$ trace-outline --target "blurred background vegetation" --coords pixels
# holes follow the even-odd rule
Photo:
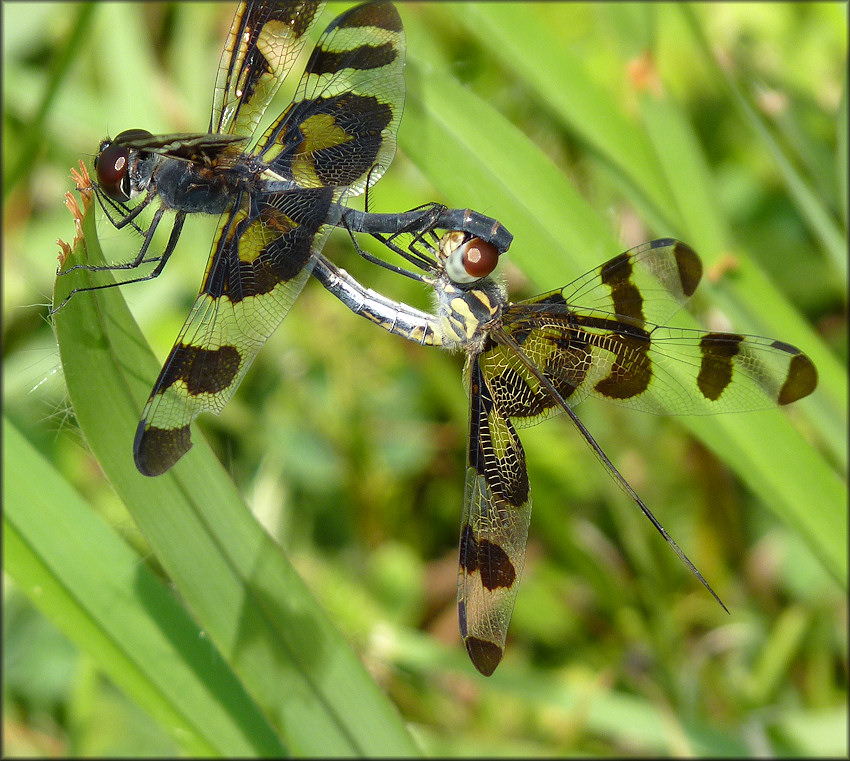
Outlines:
[[[592,433],[732,610],[725,616],[613,483],[572,429],[559,419],[522,432],[535,500],[527,562],[502,667],[486,681],[466,661],[457,631],[455,602],[456,550],[464,477],[467,400],[460,384],[461,358],[408,344],[354,318],[312,281],[222,414],[198,420],[255,515],[276,539],[427,753],[443,754],[846,755],[847,639],[846,575],[823,557],[799,523],[814,514],[844,515],[844,503],[812,500],[786,516],[745,476],[750,465],[677,422],[587,402],[579,412]],[[654,237],[676,235],[695,245],[720,284],[698,302],[703,322],[731,312],[735,328],[791,341],[812,354],[821,370],[821,394],[846,392],[846,259],[846,6],[838,3],[670,5],[409,3],[399,7],[408,35],[410,92],[398,156],[369,198],[375,211],[403,210],[433,199],[475,208],[502,221],[517,237],[503,268],[515,299],[562,285],[623,249]],[[75,423],[46,306],[53,289],[57,238],[72,239],[73,223],[61,201],[80,158],[89,164],[101,138],[137,126],[161,133],[205,129],[216,63],[233,8],[228,4],[5,4],[3,8],[3,348],[5,417],[87,504],[158,574],[157,560],[88,449]],[[32,605],[33,591],[18,586],[4,574],[4,743],[8,755],[170,755],[188,747],[105,676],[96,652],[78,647]],[[215,220],[191,221],[163,277],[122,291],[156,356],[165,358],[197,292]],[[837,478],[846,479],[846,411],[814,399],[790,411],[735,416],[734,426],[783,414]],[[424,289],[356,259],[344,234],[334,233],[325,252],[372,288],[427,308]],[[139,238],[101,223],[100,244],[113,262],[132,258]],[[516,180],[498,167],[529,145],[558,178],[531,171]],[[431,131],[442,110],[470,118],[470,133],[439,142]],[[486,108],[517,129],[515,144],[484,144],[502,133]],[[478,163],[490,162],[497,182],[470,187]],[[641,181],[643,155],[670,187]],[[436,109],[427,92],[451,81]],[[28,474],[9,471],[4,448],[4,485]],[[555,210],[541,223],[533,214],[546,202]],[[749,286],[765,274],[765,296]]]

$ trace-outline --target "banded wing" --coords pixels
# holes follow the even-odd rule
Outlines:
[[[699,260],[690,248],[676,241],[662,240],[640,246],[615,258],[562,289],[511,305],[503,311],[503,327],[572,407],[589,395],[645,411],[668,414],[706,414],[753,410],[791,403],[811,393],[817,385],[817,372],[811,360],[793,345],[763,337],[663,327],[649,320],[666,318],[695,291],[701,269]],[[524,426],[561,410],[541,384],[531,382],[526,417],[515,422]]]
[[[662,324],[693,295],[702,277],[702,261],[688,244],[667,237],[641,244],[615,257],[586,273],[560,289],[541,294],[513,305],[519,309],[527,306],[529,310],[546,312],[548,305],[561,305],[565,302],[586,312],[598,312],[602,315],[614,314],[634,320],[636,325],[647,322]]]
[[[285,316],[303,286],[340,211],[336,203],[353,183],[362,190],[370,169],[379,157],[388,163],[394,148],[404,95],[403,76],[404,40],[400,17],[389,2],[353,8],[333,21],[314,49],[298,89],[299,97],[261,140],[259,151],[276,155],[275,176],[281,178],[279,192],[243,193],[221,218],[201,292],[161,372],[142,415],[134,445],[135,465],[145,475],[158,475],[168,470],[191,446],[189,424],[203,410],[219,412],[233,394],[254,357]],[[383,39],[378,67],[370,40]],[[384,99],[366,95],[369,85]],[[361,65],[368,73],[361,78],[356,71]],[[321,91],[322,96],[306,97]]]
[[[139,130],[139,135],[125,136],[121,144],[139,150],[197,162],[218,159],[219,163],[235,160],[256,129],[270,102],[289,73],[303,46],[309,29],[319,17],[324,4],[315,0],[284,2],[240,2],[222,52],[214,92],[209,133],[182,133],[154,135]]]
[[[309,29],[320,15],[324,3],[313,0],[302,0],[298,2],[241,2],[238,7],[222,53],[215,86],[209,132],[252,136],[267,107],[291,69],[302,48]]]
[[[159,135],[154,135],[144,130],[128,130],[116,136],[112,143],[147,153],[153,153],[197,163],[208,163],[214,161],[221,155],[228,153],[235,155],[247,138],[236,135],[197,133],[174,133]]]
[[[531,497],[524,452],[508,414],[521,402],[512,390],[493,383],[499,368],[494,356],[485,353],[470,356],[467,370],[470,399],[469,447],[459,554],[458,605],[460,632],[470,658],[477,669],[486,676],[491,675],[501,660],[524,561],[531,514]]]
[[[203,411],[219,413],[232,396],[253,359],[289,311],[310,273],[314,253],[320,250],[331,228],[326,222],[333,191],[326,187],[290,193],[271,194],[258,199],[259,215],[248,211],[254,206],[242,205],[222,217],[216,242],[198,298],[158,378],[143,413],[134,442],[134,458],[139,472],[156,477],[171,468],[191,447],[189,423]]]
[[[387,1],[355,7],[332,22],[320,39],[310,58],[293,103],[269,129],[260,142],[259,157],[270,165],[266,176],[290,180],[303,187],[334,186],[347,189],[349,195],[357,195],[380,178],[395,154],[397,132],[403,111],[405,88],[403,76],[405,41],[402,23],[395,8]]]
[[[209,133],[179,133],[156,135],[140,130],[131,130],[122,134],[114,142],[138,150],[196,162],[209,162],[216,159],[222,164],[236,159],[255,131],[270,102],[289,73],[303,46],[309,29],[319,17],[325,3],[311,0],[285,2],[240,2],[222,52],[214,92]]]

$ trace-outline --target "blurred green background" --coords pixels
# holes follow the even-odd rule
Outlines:
[[[701,324],[767,335],[800,345],[817,363],[822,383],[814,396],[789,410],[726,416],[719,422],[663,419],[590,401],[578,408],[584,423],[732,611],[726,617],[639,514],[563,419],[522,431],[535,501],[528,555],[503,663],[491,679],[482,679],[467,661],[457,631],[454,594],[467,427],[460,357],[406,343],[352,316],[312,281],[220,417],[203,416],[198,423],[255,516],[273,536],[423,750],[429,754],[846,755],[847,641],[846,570],[846,247],[847,205],[846,6],[838,3],[673,5],[400,3],[408,38],[408,101],[395,162],[369,196],[374,211],[399,211],[435,199],[495,216],[517,236],[502,268],[515,299],[557,287],[632,245],[669,234],[686,240],[702,255],[710,274],[693,304]],[[55,558],[36,549],[27,531],[41,529],[47,546],[61,546],[64,531],[18,495],[37,459],[59,486],[52,507],[78,502],[109,525],[109,541],[129,545],[136,564],[169,581],[124,503],[91,454],[68,396],[48,311],[59,239],[72,240],[74,225],[62,202],[71,168],[92,158],[102,137],[136,126],[160,132],[205,129],[218,55],[233,12],[231,4],[3,4],[3,304],[4,412],[16,435],[4,445],[4,742],[7,755],[170,755],[178,752],[239,753],[239,746],[196,743],[157,714],[156,674],[136,693],[93,637],[39,598],[38,572]],[[190,221],[162,278],[121,290],[156,357],[165,358],[195,297],[215,220]],[[431,297],[422,287],[359,261],[344,233],[336,232],[324,251],[368,286],[426,309]],[[102,249],[113,262],[132,258],[140,238],[102,222],[98,229]],[[268,718],[266,701],[211,631],[216,646]],[[291,750],[299,746],[273,717],[266,728]],[[202,628],[208,627],[187,591],[177,587]],[[57,589],[77,582],[53,575]],[[325,21],[347,5],[333,3]],[[116,636],[115,650],[133,648]]]

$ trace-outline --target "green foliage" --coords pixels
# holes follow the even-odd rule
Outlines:
[[[159,365],[172,344],[200,280],[212,231],[208,220],[193,221],[160,279],[72,300],[51,331],[44,305],[52,292],[54,240],[74,238],[73,224],[61,201],[70,168],[93,153],[104,134],[140,126],[159,133],[205,127],[215,67],[232,7],[220,6],[5,4],[4,13],[4,545],[6,566],[4,704],[8,752],[86,754],[412,753],[405,723],[425,752],[439,754],[846,754],[846,20],[840,4],[656,5],[449,3],[401,6],[408,37],[408,99],[396,160],[369,197],[372,209],[391,212],[438,199],[498,217],[516,236],[503,268],[516,298],[561,285],[621,250],[655,236],[680,236],[702,255],[710,274],[694,301],[696,321],[779,338],[802,347],[819,367],[820,389],[790,410],[673,421],[587,402],[579,411],[586,425],[732,610],[728,618],[686,571],[562,419],[523,431],[535,504],[528,560],[502,666],[486,681],[468,663],[457,633],[453,592],[467,422],[459,358],[384,335],[310,283],[220,418],[199,419],[195,448],[171,475],[145,480],[132,469],[132,432]],[[424,308],[430,303],[422,288],[356,259],[344,234],[333,234],[325,252],[370,287]],[[87,235],[90,257],[98,240],[110,261],[130,259],[140,239],[103,222]]]

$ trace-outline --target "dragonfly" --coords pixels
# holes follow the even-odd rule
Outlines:
[[[467,465],[459,547],[458,606],[460,633],[472,663],[485,676],[491,675],[501,661],[524,561],[532,504],[525,454],[516,429],[565,412],[606,469],[721,606],[727,607],[599,446],[573,409],[583,398],[595,397],[647,412],[673,414],[709,414],[786,406],[814,392],[818,373],[810,358],[796,347],[775,339],[729,332],[708,332],[662,325],[695,292],[702,275],[702,261],[689,245],[673,239],[656,239],[626,251],[561,288],[515,303],[508,301],[505,285],[493,275],[500,252],[491,244],[462,231],[449,231],[439,238],[433,230],[405,249],[388,238],[384,242],[418,269],[409,274],[435,290],[437,308],[432,314],[386,298],[364,286],[322,257],[312,273],[352,311],[391,332],[418,343],[465,352],[464,384],[469,396]]]
[[[155,265],[148,274],[127,280],[73,289],[53,313],[78,292],[153,279],[162,272],[177,243],[188,214],[214,214],[220,217],[199,294],[153,387],[134,437],[134,461],[141,474],[154,477],[168,471],[191,447],[190,423],[204,410],[219,413],[233,395],[254,357],[284,318],[303,287],[330,231],[337,225],[353,232],[393,234],[418,222],[468,230],[489,240],[504,252],[512,237],[499,223],[473,211],[438,208],[435,216],[416,210],[387,215],[356,210],[343,204],[379,180],[393,158],[404,101],[405,36],[401,18],[391,2],[363,3],[344,12],[329,24],[311,53],[291,104],[257,137],[261,117],[292,68],[325,3],[308,0],[239,3],[222,52],[215,85],[208,132],[157,135],[133,128],[101,142],[95,161],[97,181],[92,185],[109,221],[117,228],[131,227],[145,239],[134,261],[109,265],[76,265],[63,271],[133,270],[143,265]],[[149,254],[154,233],[167,212],[176,212],[170,235],[161,255]],[[148,207],[156,208],[146,230],[138,225],[139,214]]]

